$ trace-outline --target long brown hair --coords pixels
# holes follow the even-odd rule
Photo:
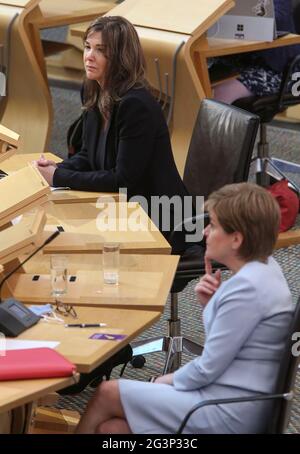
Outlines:
[[[100,86],[97,81],[84,79],[84,109],[90,109],[98,107],[103,117],[107,119],[110,115],[112,111],[114,103],[120,100],[123,95],[132,87],[149,87],[145,77],[145,60],[139,39],[136,31],[133,25],[127,20],[120,16],[108,16],[104,17],[99,17],[90,24],[85,33],[84,38],[84,43],[88,36],[96,32],[101,32],[102,42],[107,63],[103,84]]]

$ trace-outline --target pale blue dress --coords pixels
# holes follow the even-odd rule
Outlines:
[[[174,385],[157,384],[123,379],[119,381],[121,400],[129,425],[133,433],[150,434],[168,434],[175,433],[187,411],[195,404],[205,399],[233,397],[273,392],[280,359],[294,308],[288,286],[280,268],[276,261],[271,256],[266,264],[257,261],[249,262],[227,281],[223,282],[204,310],[203,314],[206,339],[203,354],[179,369],[174,375]],[[206,433],[255,433],[263,431],[271,412],[270,402],[250,402],[206,407],[196,412],[191,418],[185,429],[185,433],[199,434]]]

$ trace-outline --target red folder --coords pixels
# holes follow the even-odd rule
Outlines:
[[[77,367],[55,350],[48,348],[35,348],[33,349],[11,350],[7,350],[5,356],[0,356],[0,381],[10,380],[48,378],[67,377],[73,375]]]

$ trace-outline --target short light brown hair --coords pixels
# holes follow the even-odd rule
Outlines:
[[[84,83],[84,108],[89,109],[98,106],[102,115],[106,118],[110,115],[114,103],[120,100],[123,95],[132,87],[148,87],[148,83],[145,76],[145,61],[143,52],[138,35],[133,25],[126,19],[120,16],[103,16],[94,20],[87,29],[83,38],[84,42],[92,33],[101,32],[103,46],[105,50],[104,52],[107,59],[107,66],[105,71],[104,82],[102,87],[94,80],[90,80],[86,79]]]
[[[209,212],[214,211],[217,217],[219,222],[226,233],[240,232],[244,238],[238,252],[239,256],[247,261],[255,260],[264,261],[272,254],[277,238],[279,230],[280,218],[280,211],[278,203],[267,190],[257,185],[249,183],[241,183],[237,184],[227,185],[211,194],[206,202],[205,207]]]

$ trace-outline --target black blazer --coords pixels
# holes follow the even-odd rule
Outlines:
[[[73,189],[79,190],[109,192],[118,192],[119,188],[127,188],[128,197],[140,195],[145,197],[150,205],[150,196],[166,196],[171,197],[177,195],[183,198],[187,192],[176,168],[171,147],[168,129],[161,108],[148,90],[144,88],[133,88],[127,92],[115,106],[112,114],[103,153],[99,141],[102,122],[98,109],[87,111],[85,115],[83,129],[83,145],[81,151],[72,157],[60,163],[55,171],[53,181],[54,186],[68,186]],[[162,232],[167,238],[169,232]]]

